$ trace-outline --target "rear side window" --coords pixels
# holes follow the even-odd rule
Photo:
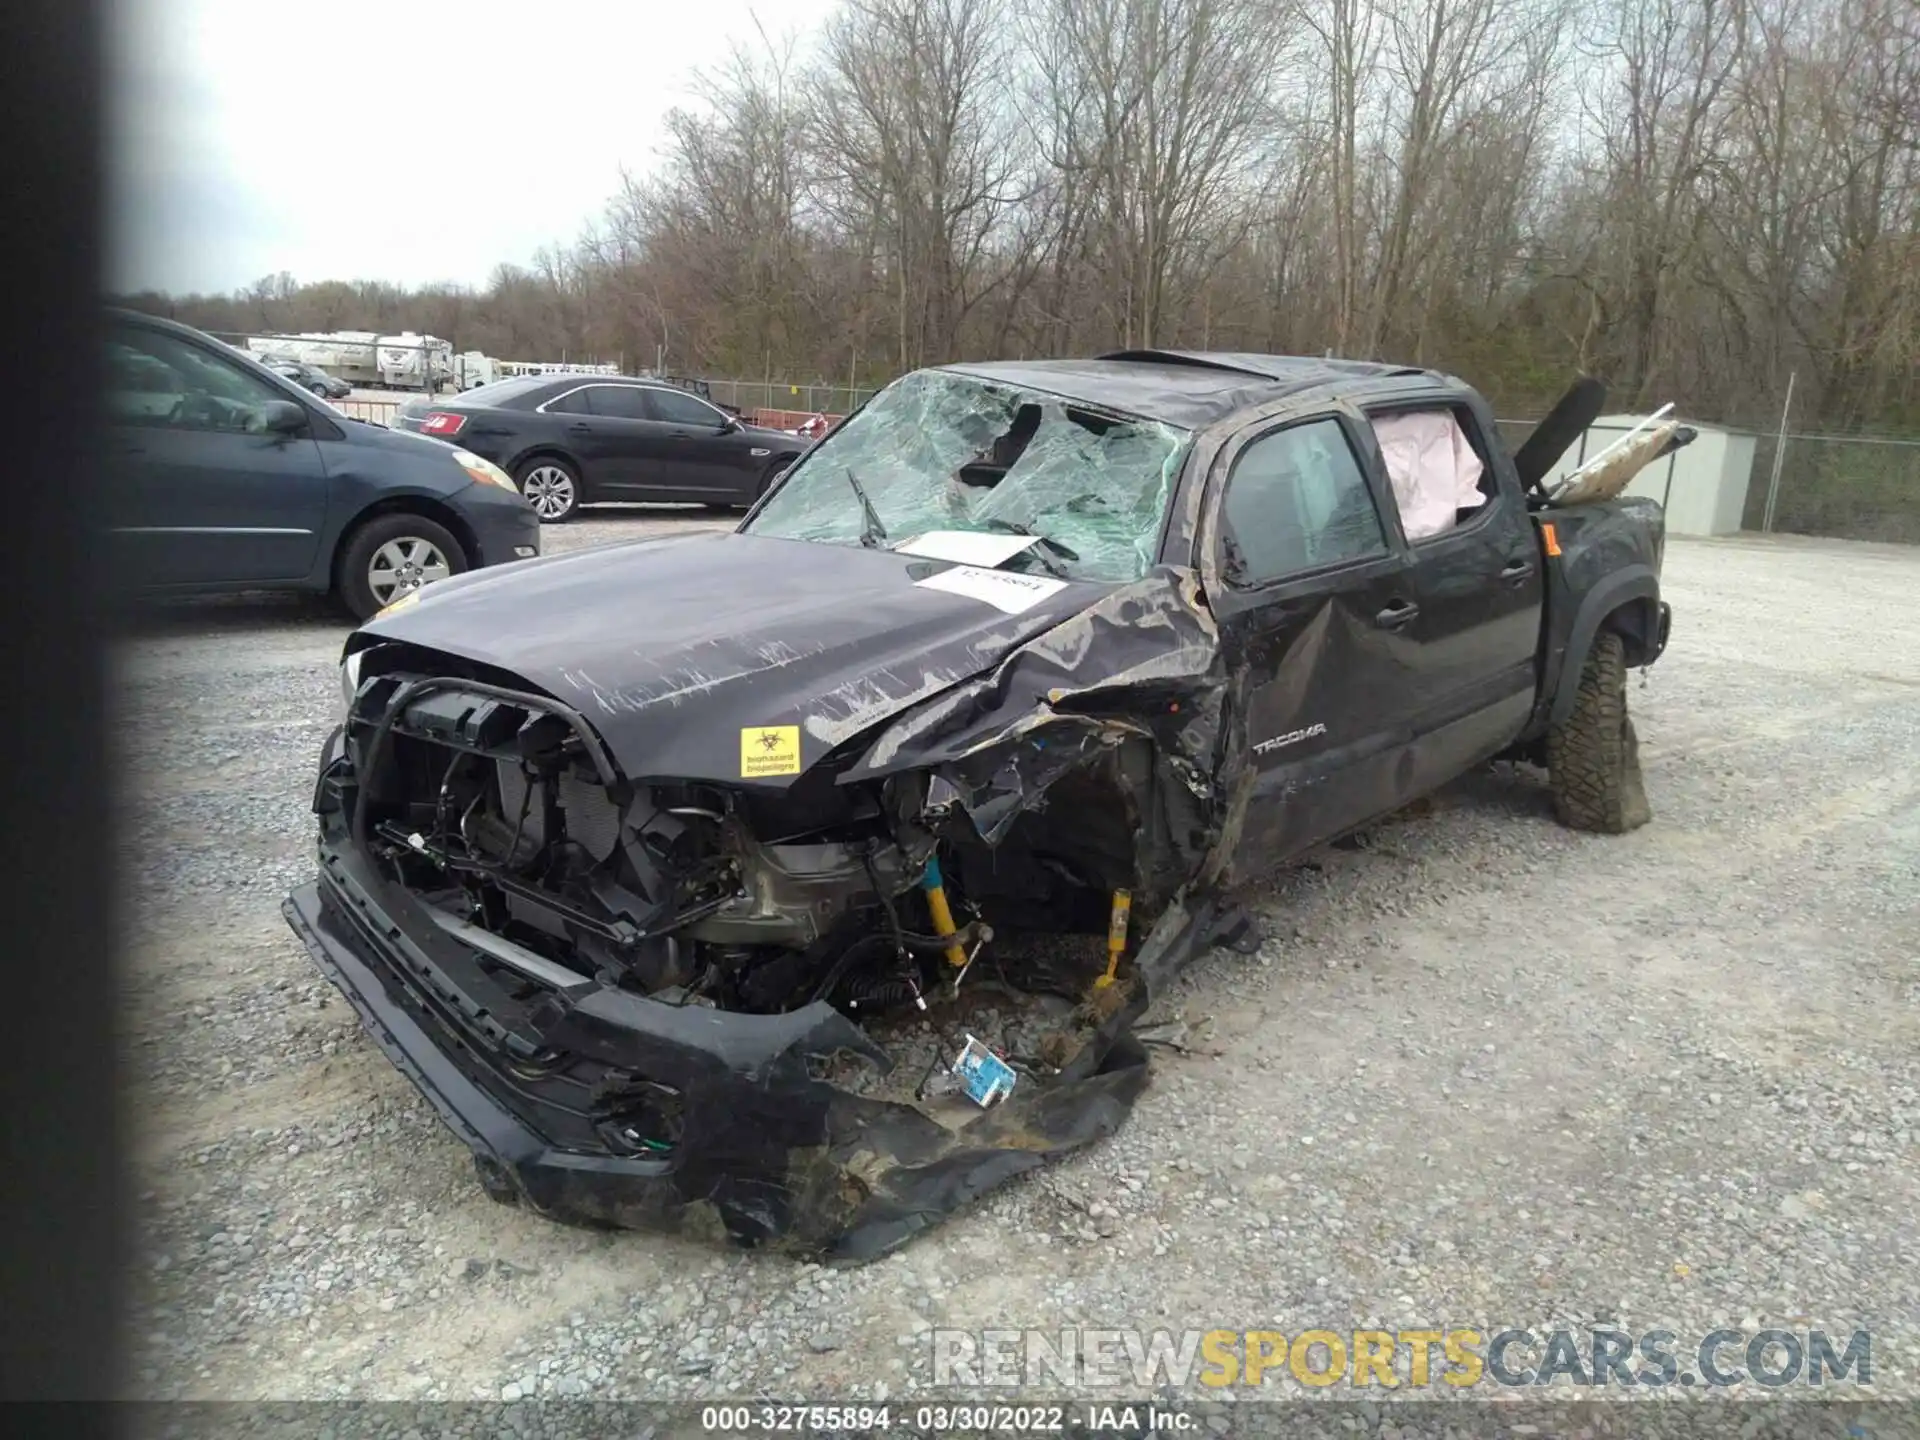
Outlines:
[[[562,391],[542,404],[545,413],[558,414],[588,415],[594,413],[589,401],[587,389],[581,388],[571,391]],[[470,404],[474,395],[482,394],[480,389],[464,397]]]
[[[471,388],[462,395],[463,403],[483,407],[500,407],[525,398],[540,390],[547,382],[544,377],[514,377]],[[525,408],[515,404],[512,408]]]
[[[1238,585],[1258,585],[1319,568],[1388,554],[1388,543],[1362,468],[1339,421],[1329,418],[1292,426],[1259,438],[1240,453],[1228,481],[1224,507],[1225,531],[1230,541],[1229,576]]]
[[[1369,417],[1383,457],[1392,496],[1407,540],[1416,544],[1448,533],[1476,518],[1495,493],[1472,417],[1463,407],[1429,407],[1375,414]]]
[[[599,416],[632,420],[649,420],[654,417],[648,412],[646,395],[643,387],[629,386],[600,385],[583,392],[589,399],[593,413]]]

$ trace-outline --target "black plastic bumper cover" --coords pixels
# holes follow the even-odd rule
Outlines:
[[[821,1258],[864,1260],[885,1254],[1006,1179],[1117,1130],[1147,1081],[1146,1051],[1126,1030],[1139,1007],[1111,1019],[1057,1078],[1030,1083],[955,1130],[910,1106],[854,1095],[811,1076],[809,1056],[872,1047],[849,1022],[824,1005],[782,1016],[751,1016],[699,1009],[705,1041],[681,1029],[697,1016],[623,992],[588,986],[562,1028],[597,1051],[618,1047],[637,1071],[671,1078],[687,1100],[685,1138],[668,1159],[558,1148],[492,1091],[478,1062],[374,936],[393,933],[374,896],[360,892],[350,906],[331,879],[294,890],[283,907],[287,920],[358,1014],[367,1032],[472,1152],[483,1184],[498,1199],[518,1199],[552,1219],[706,1235],[746,1245],[775,1244]]]

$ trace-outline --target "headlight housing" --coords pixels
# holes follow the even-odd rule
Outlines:
[[[456,448],[453,452],[454,459],[469,476],[477,482],[492,485],[518,495],[518,489],[511,477],[499,467],[472,452]]]
[[[359,686],[361,664],[365,653],[363,649],[356,650],[345,657],[340,666],[340,675],[344,709],[351,711],[352,703]]]

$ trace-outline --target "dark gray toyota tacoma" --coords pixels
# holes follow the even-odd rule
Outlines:
[[[1456,379],[1419,369],[1277,357],[1130,351],[1093,360],[954,365],[901,378],[805,454],[733,532],[678,535],[447,579],[391,607],[349,638],[342,668],[348,713],[319,760],[319,878],[288,898],[286,916],[380,1044],[471,1149],[488,1192],[561,1219],[691,1229],[852,1259],[881,1254],[1007,1177],[1115,1130],[1148,1079],[1136,1022],[1176,969],[1205,946],[1249,943],[1250,922],[1231,901],[1237,867],[1270,865],[1362,828],[1494,757],[1537,762],[1566,824],[1617,833],[1647,820],[1623,678],[1665,648],[1660,507],[1617,494],[1636,467],[1691,437],[1665,422],[1556,486],[1548,476],[1605,396],[1587,380],[1510,456],[1480,395]],[[911,1025],[941,1027],[944,1062],[887,1095],[888,1037]],[[974,1029],[982,995],[1029,1000],[1045,1038],[1023,1050]]]

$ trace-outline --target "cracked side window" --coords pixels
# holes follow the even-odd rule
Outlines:
[[[1078,580],[1123,581],[1139,578],[1155,562],[1164,516],[1190,437],[1183,429],[947,372],[925,371],[903,377],[806,455],[748,528],[753,534],[853,545],[872,531],[861,496],[870,502],[884,545],[936,530],[1032,532],[1042,543],[1008,562],[1012,567],[1044,569]]]

